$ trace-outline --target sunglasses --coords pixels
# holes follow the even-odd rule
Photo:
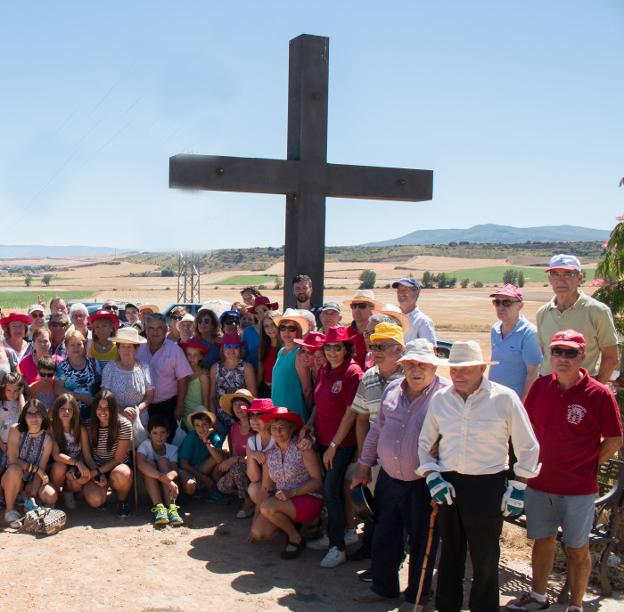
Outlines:
[[[499,299],[492,299],[492,304],[497,307],[502,305],[505,309],[506,308],[510,307],[512,304],[519,303],[519,300]]]
[[[104,307],[103,305],[103,310],[111,311],[112,310],[119,310],[118,306],[114,305],[105,305]]]
[[[240,344],[225,344],[223,345],[225,349],[238,349],[240,348]]]
[[[44,318],[45,315],[43,313],[39,312],[34,312],[30,315],[32,319],[33,318]]]
[[[279,331],[287,331],[292,333],[296,333],[298,331],[298,327],[295,325],[280,325],[279,327]]]
[[[41,371],[43,372],[39,372],[39,376],[42,378],[53,378],[55,374],[54,372],[45,372]]]
[[[383,352],[389,348],[390,348],[390,345],[385,344],[381,343],[371,343],[369,346],[371,351],[376,351]]]
[[[170,315],[169,318],[170,320],[179,321],[182,319],[182,316],[178,315]]]
[[[338,343],[340,344],[324,344],[323,346],[323,350],[327,352],[339,352],[343,349],[343,344]]]
[[[577,349],[566,348],[552,347],[551,350],[551,356],[559,357],[563,357],[567,358],[572,359],[576,358],[579,354],[580,351]]]
[[[59,328],[63,328],[67,327],[67,324],[58,322],[51,322],[53,323],[49,323],[49,327]]]
[[[364,302],[358,302],[356,303],[351,303],[350,305],[351,309],[363,309],[370,308],[372,305],[370,303]]]
[[[248,413],[248,417],[251,419],[252,418],[260,418],[262,417],[262,413],[251,412],[253,413]]]

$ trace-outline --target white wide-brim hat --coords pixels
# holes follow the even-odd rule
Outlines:
[[[118,329],[115,336],[110,338],[110,342],[111,341],[118,344],[143,344],[147,342],[147,339],[139,335],[138,330],[134,327],[123,327]]]
[[[478,365],[490,365],[500,363],[496,361],[488,361],[484,359],[480,345],[473,339],[468,341],[458,341],[453,343],[447,363],[448,367],[466,367]]]
[[[275,324],[279,327],[280,323],[283,321],[292,321],[296,323],[301,327],[302,333],[302,337],[306,335],[310,329],[310,323],[303,312],[299,309],[287,308],[282,315],[274,319]]]
[[[400,359],[397,362],[416,361],[437,366],[447,365],[447,360],[437,357],[435,353],[435,346],[425,338],[418,338],[407,343],[406,346],[405,351]]]

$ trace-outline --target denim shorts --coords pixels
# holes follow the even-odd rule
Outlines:
[[[570,548],[580,548],[587,544],[594,520],[594,506],[595,494],[583,495],[556,495],[543,492],[527,487],[525,494],[525,509],[528,538],[534,540],[555,536],[561,526],[563,543]]]

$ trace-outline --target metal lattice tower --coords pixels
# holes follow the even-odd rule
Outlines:
[[[177,299],[178,303],[200,303],[200,276],[197,256],[189,253],[179,253],[178,262],[177,291]]]

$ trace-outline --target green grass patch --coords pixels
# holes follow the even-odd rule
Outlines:
[[[0,291],[0,306],[5,313],[12,309],[24,310],[37,301],[39,295],[43,295],[46,303],[54,296],[64,297],[65,301],[92,298],[96,292],[92,291],[53,291],[49,290],[41,291],[36,290],[34,291]]]
[[[234,275],[221,280],[215,283],[215,285],[239,285],[250,286],[270,283],[274,283],[278,277],[278,275]]]
[[[548,277],[543,268],[508,266],[493,266],[489,267],[462,269],[447,273],[447,276],[456,277],[458,282],[462,279],[468,278],[471,282],[478,281],[486,283],[503,283],[503,273],[508,269],[513,269],[524,273],[525,282],[537,282],[548,283]],[[584,277],[588,282],[594,278],[594,269],[584,270]]]

